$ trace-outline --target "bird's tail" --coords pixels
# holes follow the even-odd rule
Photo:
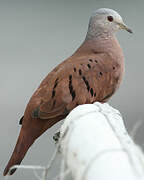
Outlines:
[[[12,155],[5,169],[3,174],[4,176],[8,174],[8,175],[12,175],[16,170],[16,168],[15,168],[11,170],[10,169],[11,167],[15,165],[19,165],[23,159],[30,146],[33,144],[34,140],[35,139],[27,134],[29,133],[25,133],[25,132],[22,127],[17,141],[17,142]]]

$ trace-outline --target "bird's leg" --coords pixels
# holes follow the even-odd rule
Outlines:
[[[60,131],[59,131],[55,133],[53,137],[53,140],[57,143],[59,141],[60,135]]]

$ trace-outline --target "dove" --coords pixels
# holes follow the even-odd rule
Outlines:
[[[20,120],[21,128],[19,136],[15,147],[11,157],[4,171],[3,175],[12,175],[16,170],[16,168],[10,169],[13,165],[19,165],[30,147],[40,135],[41,135],[48,129],[56,123],[66,117],[72,109],[79,105],[96,102],[97,101],[102,103],[107,102],[116,91],[118,89],[123,78],[124,70],[124,57],[123,52],[116,38],[116,32],[122,29],[132,33],[132,30],[128,28],[126,24],[125,25],[122,18],[115,10],[104,8],[102,8],[97,10],[91,15],[86,36],[80,47],[69,58],[65,60],[51,71],[41,83],[28,102],[24,115]]]

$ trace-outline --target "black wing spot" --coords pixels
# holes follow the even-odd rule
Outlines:
[[[53,88],[53,92],[56,87],[57,87],[58,83],[58,79],[59,79],[58,77],[55,81],[54,87]]]
[[[96,63],[99,63],[97,62],[99,61],[95,60]]]
[[[113,70],[115,70],[115,67],[113,67]]]
[[[93,89],[91,87],[90,91],[92,97],[93,95]]]
[[[54,89],[57,87],[58,83],[59,82],[55,82],[55,84],[53,88]]]
[[[101,72],[98,73],[102,76],[104,74]]]
[[[82,72],[80,68],[79,71],[79,75],[82,75]]]
[[[88,92],[90,89],[89,83],[86,79],[85,83],[87,87]]]
[[[111,93],[105,96],[102,100],[105,100],[109,98],[113,95],[114,91],[111,92]]]
[[[72,75],[69,75],[69,81],[73,80],[72,79]]]
[[[91,69],[91,65],[89,64],[87,64],[88,68]]]
[[[76,72],[76,68],[74,66],[74,72]]]
[[[74,90],[73,90],[71,94],[72,96],[72,102],[75,98],[76,94]]]
[[[55,84],[59,79],[58,77],[55,81]]]
[[[85,76],[82,77],[84,81],[86,80]]]
[[[77,102],[76,105],[77,106],[80,104]]]
[[[88,92],[90,89],[90,88],[88,80],[87,81],[84,75],[82,78],[84,81],[86,85]]]
[[[72,81],[72,75],[70,75],[69,78],[69,90],[72,97],[72,101],[75,99],[76,95],[74,88],[73,90]]]
[[[24,116],[22,116],[19,121],[19,125],[22,125],[23,120]]]
[[[93,62],[93,60],[91,59],[88,60],[91,62]]]
[[[74,91],[73,90],[73,87],[71,83],[70,82],[69,87],[70,92]]]
[[[94,94],[94,97],[96,97],[96,91]]]
[[[54,98],[55,94],[55,90],[53,90],[52,93],[52,98]]]

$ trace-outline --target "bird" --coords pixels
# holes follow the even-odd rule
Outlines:
[[[123,29],[132,34],[132,31],[124,22],[119,13],[111,9],[105,8],[100,8],[92,13],[89,20],[88,30],[84,40],[78,49],[68,58],[61,63],[50,72],[41,83],[30,99],[27,105],[23,116],[20,120],[21,128],[17,142],[11,157],[2,175],[12,175],[16,170],[17,168],[11,169],[12,166],[20,164],[31,145],[35,142],[36,139],[57,122],[65,118],[76,106],[84,104],[90,104],[97,101],[103,103],[107,102],[119,87],[122,81],[124,73],[124,56],[123,51],[116,37],[116,32]]]

